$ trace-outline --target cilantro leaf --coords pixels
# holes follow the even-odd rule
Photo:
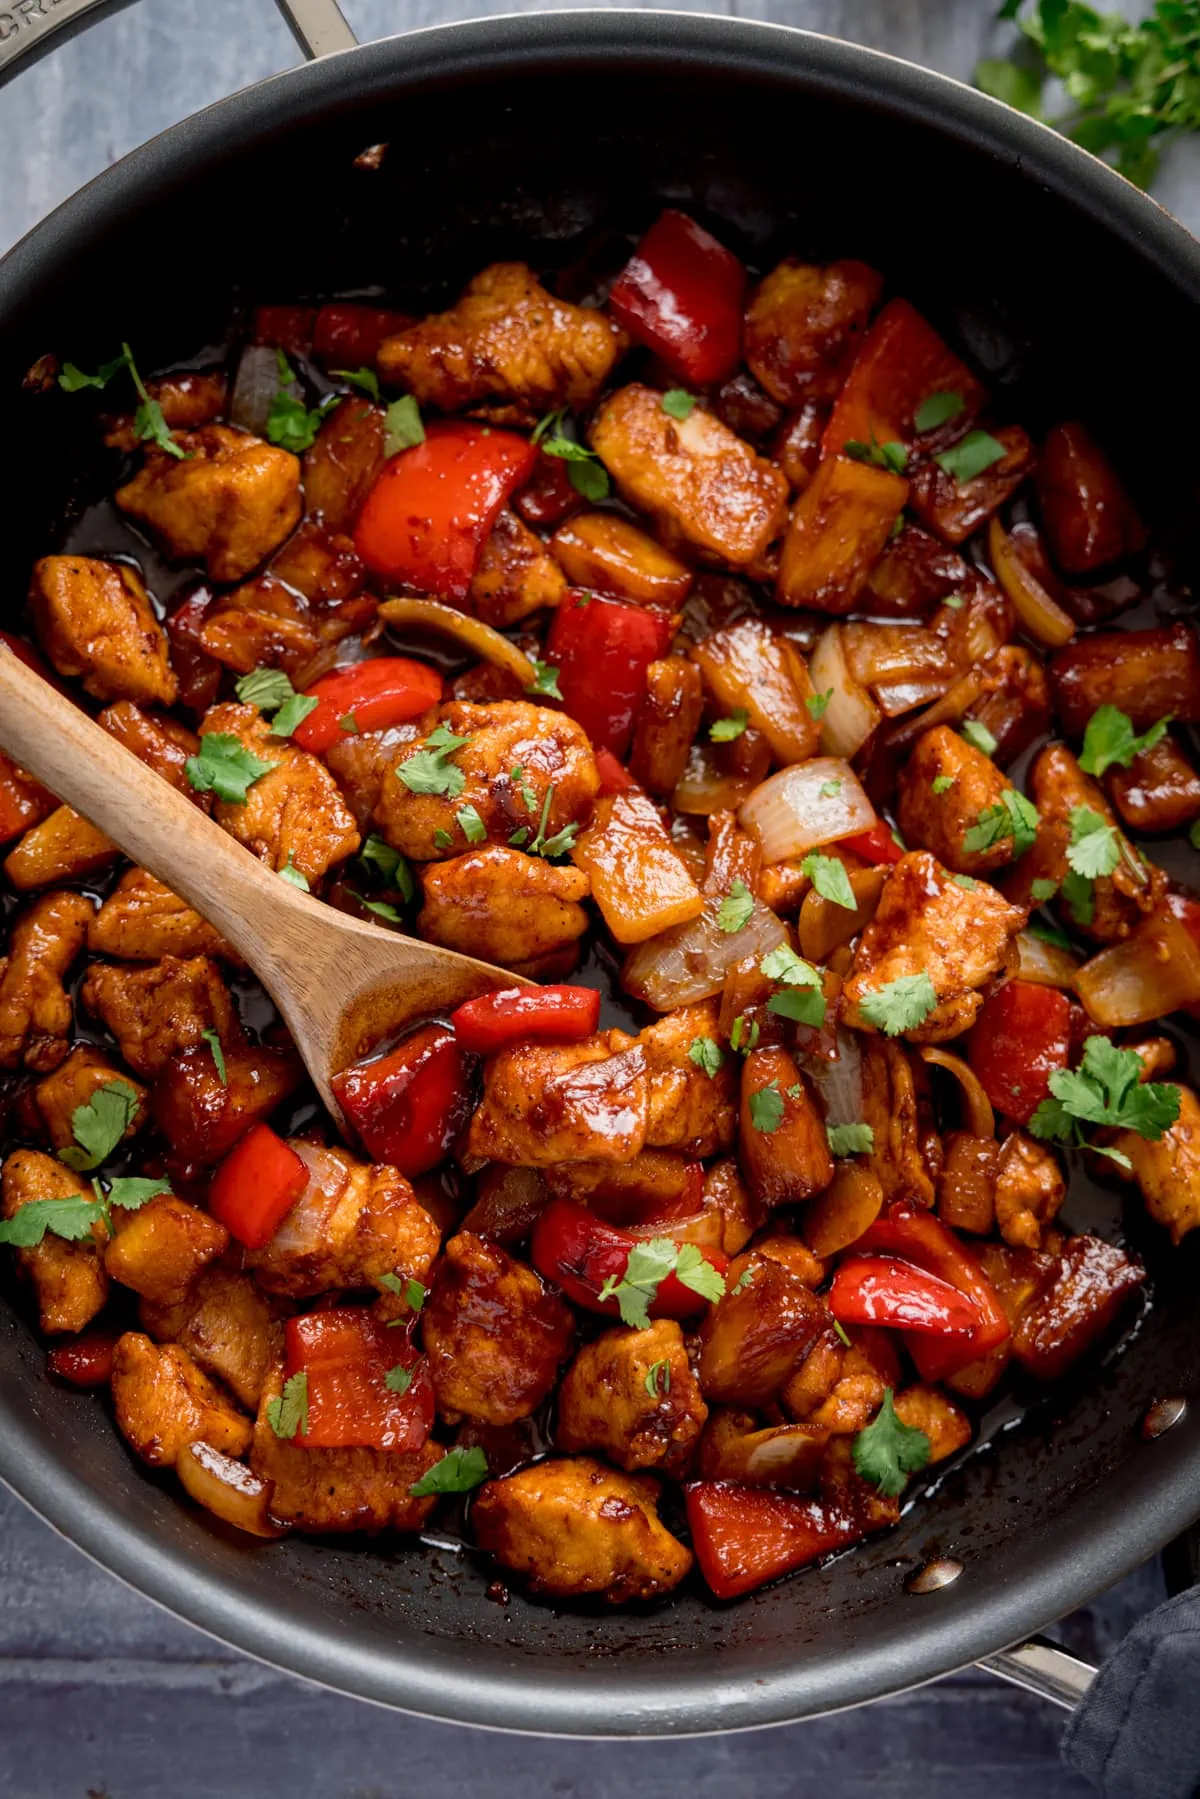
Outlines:
[[[773,1134],[780,1126],[784,1113],[784,1100],[776,1081],[772,1080],[766,1086],[750,1095],[749,1108],[751,1123],[756,1130],[765,1134]]]
[[[296,728],[318,705],[318,698],[297,693],[288,677],[283,671],[267,668],[257,668],[235,682],[235,693],[242,702],[256,706],[264,715],[274,713],[269,725],[272,735],[289,738]]]
[[[102,1202],[76,1195],[59,1199],[35,1200],[22,1205],[10,1218],[0,1222],[0,1243],[29,1249],[41,1243],[47,1232],[69,1241],[82,1241],[90,1237],[95,1224],[104,1220],[105,1208]]]
[[[923,972],[915,975],[902,976],[873,991],[865,992],[859,1002],[859,1009],[865,1018],[889,1037],[917,1028],[936,1007],[938,997],[928,973]]]
[[[874,1132],[872,1127],[865,1123],[849,1123],[841,1125],[826,1126],[826,1134],[831,1154],[836,1157],[870,1153],[874,1147]]]
[[[228,1081],[226,1063],[222,1045],[215,1027],[209,1027],[201,1033],[202,1041],[209,1047],[218,1077],[223,1086],[228,1086]]]
[[[593,502],[605,499],[610,491],[610,481],[607,471],[594,451],[565,434],[563,427],[567,409],[562,408],[539,421],[532,434],[532,441],[540,446],[544,453],[567,462],[569,479],[581,496]]]
[[[669,1361],[662,1359],[652,1363],[648,1369],[644,1378],[644,1389],[650,1397],[656,1399],[664,1394],[669,1393],[671,1385],[671,1369]]]
[[[669,390],[663,394],[661,401],[662,410],[675,419],[682,421],[688,419],[696,404],[696,398],[685,390],[676,388]]]
[[[748,725],[748,712],[743,708],[735,708],[731,714],[713,722],[709,730],[709,738],[715,742],[727,742],[735,740],[743,734]]]
[[[843,443],[841,453],[850,458],[894,473],[903,474],[907,464],[907,450],[900,442],[877,443],[873,433],[869,443],[849,439]]]
[[[1008,454],[1006,446],[984,430],[969,432],[958,444],[936,456],[935,461],[943,471],[961,483],[972,481]]]
[[[1136,756],[1158,744],[1164,736],[1171,721],[1170,715],[1161,719],[1140,736],[1134,733],[1132,723],[1128,716],[1116,706],[1106,704],[1097,709],[1088,722],[1079,759],[1079,766],[1085,773],[1098,778],[1113,764],[1128,768]]]
[[[917,432],[924,433],[930,431],[956,417],[964,411],[965,403],[961,395],[954,391],[938,391],[929,395],[918,407],[914,416],[914,422]]]
[[[350,711],[340,717],[337,721],[339,729],[350,735],[359,735],[360,731],[354,711]]]
[[[1052,899],[1058,891],[1058,883],[1052,879],[1042,878],[1033,879],[1030,890],[1031,897],[1037,904],[1042,904]]]
[[[956,777],[948,775],[940,775],[933,778],[931,785],[931,790],[935,795],[939,795],[947,791],[955,785]]]
[[[300,394],[297,379],[283,351],[279,349],[276,353],[279,384],[270,406],[266,426],[266,436],[270,442],[298,456],[311,446],[327,411],[336,401],[335,395],[315,408],[309,410]]]
[[[852,1447],[854,1466],[860,1476],[874,1486],[886,1497],[896,1497],[903,1489],[909,1476],[924,1469],[930,1460],[931,1446],[929,1437],[918,1429],[905,1425],[895,1412],[892,1388],[886,1388],[880,1410],[873,1421],[855,1436]]]
[[[452,1448],[408,1489],[413,1497],[461,1493],[469,1491],[480,1485],[488,1477],[488,1465],[485,1451],[478,1446]]]
[[[214,732],[202,736],[199,753],[185,761],[185,774],[192,788],[199,792],[213,791],[222,803],[246,805],[249,788],[278,764],[260,759],[244,747],[236,734]]]
[[[679,1246],[673,1271],[677,1280],[685,1287],[711,1302],[719,1300],[725,1292],[725,1281],[723,1275],[703,1254],[700,1248],[694,1243],[684,1243]]]
[[[155,1197],[172,1194],[171,1184],[167,1180],[139,1177],[121,1177],[108,1182],[107,1204],[131,1211],[139,1209]]]
[[[139,440],[153,442],[160,449],[179,460],[187,459],[187,454],[176,441],[167,425],[160,404],[149,395],[140,375],[128,343],[122,343],[122,354],[140,402],[134,416],[133,429]]]
[[[76,1143],[59,1151],[59,1158],[77,1173],[96,1169],[116,1148],[122,1140],[138,1109],[138,1097],[128,1082],[117,1079],[98,1088],[87,1103],[75,1109],[72,1115],[72,1130]]]
[[[487,839],[487,827],[474,804],[468,804],[456,813],[456,820],[468,842],[472,844],[477,844]]]
[[[381,396],[378,376],[374,369],[362,367],[355,371],[341,369],[329,371],[333,377],[342,379],[365,392],[376,403],[380,402]]]
[[[389,903],[381,900],[372,900],[352,889],[346,889],[366,910],[390,923],[404,924],[403,914],[395,907]]]
[[[124,351],[120,355],[101,365],[95,375],[89,375],[69,361],[65,362],[58,378],[59,387],[68,394],[91,388],[102,390],[114,376],[128,366],[128,360]]]
[[[579,824],[573,820],[548,839],[545,834],[556,785],[550,784],[544,798],[536,834],[532,842],[528,844],[528,853],[550,859],[567,853],[573,845],[579,829]],[[527,834],[522,831],[514,833],[509,839],[509,843],[521,848]]]
[[[968,718],[963,720],[960,729],[960,734],[966,742],[986,756],[991,757],[997,748],[997,740],[987,727],[975,720]]]
[[[449,759],[456,751],[471,741],[470,736],[456,736],[444,725],[438,725],[427,738],[423,749],[408,757],[396,770],[397,777],[412,793],[457,798],[465,786],[465,773]]]
[[[407,1392],[412,1383],[413,1377],[412,1371],[400,1363],[387,1371],[384,1378],[387,1389],[401,1395]]]
[[[719,1046],[712,1038],[705,1036],[693,1038],[688,1051],[689,1060],[711,1078],[715,1078],[723,1064],[724,1058]]]
[[[717,926],[724,934],[734,934],[742,930],[749,921],[754,911],[754,898],[742,878],[736,878],[733,882],[729,893],[722,902],[717,914]]]
[[[1115,870],[1120,859],[1120,849],[1115,826],[1109,824],[1091,808],[1085,806],[1072,809],[1069,815],[1071,837],[1066,853],[1067,862],[1076,873],[1090,880],[1109,875]]]
[[[974,83],[980,90],[1033,117],[1040,118],[1044,77],[1036,71],[1031,71],[1012,62],[995,59],[983,59],[975,65]]]
[[[309,1427],[307,1373],[301,1370],[286,1380],[279,1396],[269,1401],[265,1409],[268,1424],[276,1436],[282,1439],[293,1439],[298,1434],[307,1435]]]
[[[561,701],[563,697],[559,685],[559,667],[555,663],[531,657],[535,672],[535,681],[527,691],[557,699]]]
[[[811,717],[816,721],[820,721],[824,716],[833,695],[833,687],[821,693],[815,693],[808,696],[805,701],[805,705]]]
[[[730,1047],[736,1052],[748,1053],[757,1046],[760,1035],[760,1024],[749,1013],[743,1012],[734,1019],[730,1031]]]
[[[400,397],[388,405],[385,418],[384,453],[389,458],[424,441],[426,436],[417,400],[411,394]]]
[[[767,1009],[772,1013],[818,1029],[825,1021],[826,1009],[821,972],[794,952],[786,943],[767,953],[760,963],[760,971],[769,978],[784,983],[789,991],[772,995],[767,1001]]]
[[[405,1284],[405,1298],[410,1308],[415,1312],[420,1312],[427,1296],[428,1289],[418,1280],[411,1277]]]
[[[955,873],[951,875],[951,881],[965,891],[974,891],[978,889],[979,883],[975,878],[964,874]]]
[[[1006,788],[999,802],[980,813],[976,824],[968,829],[964,836],[964,849],[970,853],[986,850],[1007,837],[1012,839],[1012,859],[1018,859],[1036,840],[1039,816],[1033,804],[1015,788]]]
[[[1072,919],[1078,926],[1086,928],[1092,924],[1095,912],[1094,885],[1092,880],[1075,871],[1070,871],[1063,879],[1060,891]]]
[[[311,890],[309,881],[306,875],[295,865],[292,852],[289,848],[288,858],[284,867],[278,871],[279,877],[302,892],[307,892]]]
[[[359,853],[359,861],[367,867],[377,871],[385,885],[396,888],[406,902],[411,901],[416,893],[411,870],[405,857],[390,846],[382,836],[371,833]]]
[[[857,910],[857,904],[845,865],[838,858],[811,851],[801,862],[801,872],[809,877],[818,895],[844,909]]]
[[[1040,921],[1031,921],[1024,927],[1027,933],[1052,946],[1070,952],[1073,948],[1066,934],[1053,925],[1045,924]]]
[[[794,987],[822,987],[822,978],[820,970],[800,956],[786,943],[778,946],[763,957],[759,965],[761,972],[769,979],[779,981]]]
[[[767,1000],[767,1010],[772,1013],[818,1029],[825,1021],[827,1007],[823,992],[818,989],[790,990],[774,994]]]
[[[616,1298],[621,1319],[625,1324],[637,1328],[648,1328],[649,1322],[648,1307],[656,1298],[659,1285],[674,1268],[680,1247],[670,1238],[658,1238],[635,1243],[629,1253],[625,1267],[621,1274],[608,1277],[598,1292],[599,1301]]]
[[[1106,1036],[1094,1035],[1088,1038],[1078,1070],[1056,1070],[1048,1077],[1051,1097],[1040,1104],[1028,1126],[1034,1135],[1059,1142],[1084,1142],[1079,1124],[1131,1129],[1151,1141],[1158,1141],[1180,1116],[1180,1089],[1173,1085],[1141,1081],[1142,1063],[1135,1051],[1117,1048]]]
[[[396,1273],[387,1273],[378,1277],[377,1285],[401,1299],[412,1313],[420,1312],[427,1294],[427,1289],[413,1277],[403,1283]]]

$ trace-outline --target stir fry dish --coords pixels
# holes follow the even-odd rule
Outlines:
[[[1,1240],[41,1325],[53,1378],[103,1395],[131,1452],[228,1526],[253,1534],[457,1530],[489,1570],[551,1600],[650,1601],[695,1575],[729,1600],[878,1532],[978,1439],[987,1407],[1099,1366],[1149,1301],[1147,1269],[1120,1229],[1072,1230],[1061,1214],[1070,1178],[1109,1195],[1152,1261],[1200,1224],[1200,1103],[1174,1078],[1180,1020],[1200,1015],[1200,902],[1174,878],[1200,831],[1200,781],[1186,728],[1200,722],[1200,646],[1180,589],[1092,430],[1068,419],[1031,438],[939,331],[868,265],[785,260],[759,277],[688,215],[670,210],[586,292],[501,262],[421,319],[366,301],[263,306],[244,316],[225,360],[150,377],[124,344],[96,371],[56,359],[42,366],[43,403],[104,444],[109,488],[32,571],[26,632],[4,642],[272,870],[335,908],[510,970],[514,981],[381,1045],[335,1078],[348,1135],[339,1140],[264,994],[207,921],[22,770],[0,757],[6,952],[0,966]]]

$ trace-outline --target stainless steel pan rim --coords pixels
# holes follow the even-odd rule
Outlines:
[[[760,1660],[752,1677],[731,1674],[699,1651],[631,1673],[615,1658],[533,1672],[518,1652],[481,1675],[455,1663],[452,1645],[413,1634],[387,1653],[355,1639],[353,1623],[307,1622],[285,1603],[249,1597],[235,1576],[189,1561],[172,1541],[131,1521],[100,1491],[64,1467],[39,1436],[25,1403],[0,1390],[0,1476],[51,1525],[109,1570],[177,1615],[272,1665],[347,1693],[414,1713],[481,1726],[594,1738],[702,1734],[756,1727],[835,1710],[920,1684],[1018,1641],[1118,1580],[1189,1525],[1197,1513],[1197,1436],[1182,1428],[1153,1445],[1136,1443],[1110,1483],[1075,1496],[1069,1516],[1032,1532],[1010,1579],[973,1595],[969,1555],[965,1577],[944,1591],[909,1601],[902,1620],[861,1634],[852,1654],[833,1659],[787,1645]],[[437,81],[487,80],[552,66],[719,67],[730,71],[934,126],[949,142],[970,145],[1055,193],[1121,241],[1192,301],[1200,300],[1200,246],[1153,202],[1056,134],[959,84],[891,57],[790,28],[717,17],[607,11],[512,16],[431,28],[325,58],[219,102],[137,150],[61,206],[0,262],[0,321],[15,323],[46,280],[67,279],[81,248],[101,243],[143,195],[159,200],[237,158],[240,144],[293,129],[298,117],[327,120],[367,102]],[[1153,1486],[1134,1477],[1153,1456]]]

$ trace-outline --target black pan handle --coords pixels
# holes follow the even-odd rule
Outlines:
[[[78,30],[102,12],[119,10],[130,0],[14,0],[0,10],[0,84],[20,66],[34,59]],[[310,59],[356,47],[357,40],[343,16],[337,0],[276,0],[301,50]]]

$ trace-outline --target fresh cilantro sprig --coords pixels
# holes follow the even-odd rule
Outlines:
[[[275,767],[276,763],[262,760],[246,749],[236,734],[213,732],[202,736],[198,754],[187,759],[185,766],[186,777],[194,790],[200,792],[212,791],[221,802],[246,805],[250,787]]]
[[[425,747],[407,758],[396,769],[397,778],[414,794],[458,798],[466,784],[465,772],[449,759],[471,740],[470,736],[456,736],[444,725],[438,725],[425,740]]]
[[[697,402],[695,397],[684,389],[674,388],[664,393],[661,400],[662,410],[676,420],[683,421],[689,417]]]
[[[72,1127],[75,1143],[59,1151],[59,1159],[76,1172],[89,1172],[100,1166],[113,1152],[122,1140],[138,1109],[138,1096],[127,1081],[116,1080],[99,1087],[87,1103],[76,1108],[72,1115]]]
[[[715,720],[709,728],[709,736],[712,741],[720,743],[734,741],[745,732],[748,724],[748,712],[743,708],[735,708],[729,715]]]
[[[566,434],[564,427],[567,409],[562,407],[542,418],[532,432],[532,442],[540,447],[545,454],[564,460],[571,483],[583,498],[595,503],[608,497],[611,486],[609,475],[596,453]]]
[[[833,687],[820,693],[814,693],[805,698],[805,706],[811,717],[818,722],[823,719],[833,695]]]
[[[268,1402],[265,1409],[267,1421],[275,1435],[282,1439],[293,1439],[298,1434],[307,1435],[309,1428],[308,1385],[306,1372],[300,1371],[285,1381],[280,1395]]]
[[[899,977],[877,989],[864,992],[859,1002],[859,1009],[863,1016],[887,1036],[894,1036],[917,1028],[935,1008],[938,1002],[936,991],[928,974],[922,973]]]
[[[531,659],[535,672],[535,680],[527,690],[531,694],[550,697],[561,701],[563,697],[559,684],[560,669],[555,663],[532,657]]]
[[[276,349],[278,385],[271,402],[266,425],[266,436],[270,442],[296,455],[301,454],[311,446],[327,413],[337,402],[337,396],[330,396],[316,408],[308,409],[300,393],[297,379],[282,349]]]
[[[573,847],[579,828],[578,822],[570,822],[549,838],[545,834],[555,789],[552,783],[545,794],[537,827],[531,842],[529,827],[520,827],[510,835],[508,841],[511,846],[526,849],[527,853],[550,860],[567,853]],[[517,785],[529,804],[533,791],[524,781],[523,775]],[[514,769],[513,776],[519,775],[519,769]]]
[[[835,1158],[859,1154],[870,1154],[874,1147],[874,1131],[870,1125],[860,1122],[826,1126],[826,1134],[830,1152]]]
[[[779,1016],[816,1028],[825,1022],[826,1008],[821,971],[801,957],[784,943],[766,954],[759,964],[760,970],[769,979],[782,983],[787,990],[773,994],[767,1001],[767,1010]]]
[[[1033,804],[1015,788],[1007,788],[1002,794],[1000,800],[980,813],[976,824],[968,829],[964,836],[964,848],[969,853],[984,851],[1007,838],[1012,840],[1012,859],[1018,859],[1035,841],[1040,817]]]
[[[749,1104],[750,1121],[754,1129],[763,1134],[773,1134],[782,1122],[785,1108],[784,1099],[776,1080],[772,1080],[762,1088],[750,1095]]]
[[[645,1329],[649,1326],[649,1307],[654,1301],[662,1282],[671,1273],[688,1289],[711,1301],[719,1299],[725,1292],[725,1279],[695,1244],[680,1244],[669,1238],[657,1238],[634,1244],[621,1275],[610,1275],[598,1292],[598,1301],[616,1298],[622,1321],[628,1326]]]
[[[972,481],[1008,454],[1006,446],[984,430],[976,430],[969,433],[957,444],[936,456],[934,460],[943,471],[962,484]]]
[[[485,1451],[478,1446],[452,1448],[409,1488],[410,1496],[417,1497],[468,1492],[481,1484],[488,1477],[488,1464]]]
[[[95,1224],[103,1220],[104,1210],[101,1202],[75,1195],[58,1199],[32,1200],[23,1205],[10,1218],[0,1222],[0,1243],[22,1248],[32,1248],[40,1244],[48,1232],[67,1241],[84,1241],[91,1236]]]
[[[405,857],[390,846],[382,836],[372,832],[367,839],[359,853],[358,860],[366,867],[379,875],[384,886],[397,890],[406,902],[411,902],[415,895],[415,884],[411,869]]]
[[[898,474],[904,473],[907,463],[907,450],[903,444],[893,441],[880,444],[872,433],[868,444],[858,440],[847,440],[842,444],[841,453],[851,459]]]
[[[921,1430],[904,1424],[895,1411],[893,1389],[887,1388],[879,1411],[874,1420],[854,1436],[852,1455],[856,1472],[886,1497],[896,1497],[903,1489],[909,1476],[923,1470],[930,1460],[931,1446],[929,1437]]]
[[[384,444],[385,456],[390,457],[424,442],[426,435],[417,400],[409,393],[399,397],[388,406],[385,417]]]
[[[375,370],[364,366],[354,371],[339,369],[329,371],[332,377],[342,379],[364,392],[376,403],[380,402],[381,395],[378,375]]]
[[[1073,808],[1069,815],[1070,837],[1066,852],[1068,871],[1061,884],[1062,896],[1076,925],[1087,927],[1093,922],[1095,910],[1095,881],[1113,873],[1121,859],[1121,848],[1116,829],[1091,808],[1085,806]]]
[[[1034,1135],[1053,1142],[1091,1148],[1129,1169],[1129,1160],[1121,1152],[1086,1143],[1082,1125],[1129,1129],[1151,1141],[1158,1141],[1179,1117],[1180,1093],[1178,1086],[1141,1081],[1142,1064],[1135,1050],[1119,1049],[1106,1036],[1089,1036],[1077,1071],[1057,1070],[1049,1076],[1050,1097],[1040,1103],[1028,1127]]]
[[[688,1052],[689,1060],[711,1079],[715,1079],[724,1061],[723,1053],[715,1040],[706,1036],[700,1036],[692,1039]]]
[[[1128,768],[1136,756],[1156,746],[1163,738],[1171,721],[1171,716],[1163,717],[1141,735],[1135,734],[1131,719],[1116,706],[1106,704],[1097,709],[1087,724],[1078,766],[1087,774],[1099,779],[1112,764]]]
[[[141,441],[152,442],[169,455],[180,460],[187,459],[188,454],[178,443],[167,425],[160,403],[151,397],[139,373],[129,343],[122,343],[120,356],[101,365],[95,375],[88,375],[71,362],[66,363],[59,377],[59,385],[65,392],[72,393],[89,388],[103,389],[116,374],[127,368],[139,400],[133,421],[134,434]]]
[[[811,851],[801,863],[801,872],[809,878],[818,895],[830,902],[848,910],[857,910],[857,903],[845,864],[838,858]]]
[[[746,884],[741,878],[735,878],[728,893],[722,901],[717,914],[717,925],[722,932],[731,935],[741,931],[749,921],[754,911],[754,898]]]
[[[235,692],[238,699],[259,709],[265,716],[270,714],[270,727],[272,735],[289,738],[296,728],[320,703],[316,697],[300,694],[294,688],[288,676],[280,669],[257,668],[240,677],[235,684]]]
[[[998,746],[998,741],[991,731],[979,721],[968,718],[963,720],[960,729],[961,735],[966,742],[987,757],[993,756]]]

